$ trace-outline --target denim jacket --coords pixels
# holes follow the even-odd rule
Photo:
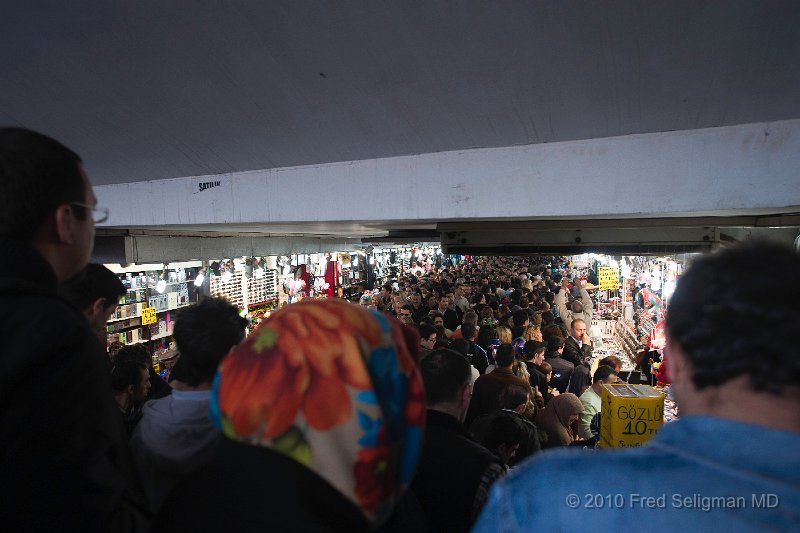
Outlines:
[[[716,531],[722,533],[745,531],[797,531],[800,526],[800,434],[713,417],[687,416],[666,426],[645,446],[619,451],[566,449],[543,453],[522,464],[495,486],[473,532],[563,531]]]

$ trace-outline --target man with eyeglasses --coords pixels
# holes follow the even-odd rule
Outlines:
[[[96,221],[104,220],[109,213],[99,207],[79,156],[57,141],[23,128],[1,128],[0,133],[0,258],[0,336],[4,339],[0,349],[0,443],[0,522],[5,530],[118,531],[144,531],[150,525],[114,398],[103,352],[84,315],[57,295],[58,284],[81,271],[89,261],[93,246]],[[44,335],[40,329],[46,322],[57,326]]]

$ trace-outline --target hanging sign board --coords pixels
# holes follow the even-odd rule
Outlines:
[[[142,311],[141,321],[142,325],[147,325],[155,323],[157,321],[156,314],[156,310],[151,307],[144,307]]]
[[[340,261],[343,265],[348,265],[351,261],[350,254],[348,253],[342,253],[339,255]]]
[[[600,267],[598,272],[599,286],[599,290],[611,290],[618,289],[620,285],[619,281],[620,273],[619,268],[607,267]]]

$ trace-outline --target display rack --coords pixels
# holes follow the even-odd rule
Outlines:
[[[622,320],[618,320],[616,323],[614,333],[614,339],[617,346],[620,351],[619,355],[626,358],[630,364],[635,364],[636,356],[637,352],[641,349],[637,339],[630,327]]]
[[[245,278],[247,289],[247,305],[248,311],[271,303],[277,303],[278,297],[278,274],[277,270],[267,270],[262,273],[256,274],[251,278]]]
[[[109,265],[123,270],[116,272],[127,291],[120,299],[114,314],[108,320],[106,326],[108,344],[119,342],[125,345],[144,343],[161,340],[161,343],[150,344],[151,351],[169,348],[168,338],[172,335],[174,326],[174,311],[191,304],[195,292],[190,282],[196,271],[185,266],[164,269],[161,265],[139,265],[150,269],[139,271],[125,269],[117,265]],[[156,322],[149,324],[142,324],[142,312],[147,306],[156,310]],[[162,278],[164,282],[163,292],[158,292],[154,287]],[[160,266],[161,270],[152,270]]]
[[[210,295],[214,297],[221,297],[226,299],[240,309],[246,309],[247,305],[246,300],[246,289],[244,272],[241,270],[237,270],[232,273],[229,272],[222,275],[216,275],[212,274],[210,277]]]

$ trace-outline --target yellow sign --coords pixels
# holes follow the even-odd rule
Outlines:
[[[664,396],[652,387],[644,385],[603,385],[601,396],[600,437],[600,446],[607,447],[638,447],[649,440],[663,425]]]
[[[156,314],[156,310],[151,307],[144,307],[142,311],[141,321],[142,325],[147,325],[152,324],[157,322]]]
[[[619,268],[605,267],[600,267],[598,272],[599,286],[599,290],[609,290],[618,289],[620,285],[619,281],[620,273]]]

